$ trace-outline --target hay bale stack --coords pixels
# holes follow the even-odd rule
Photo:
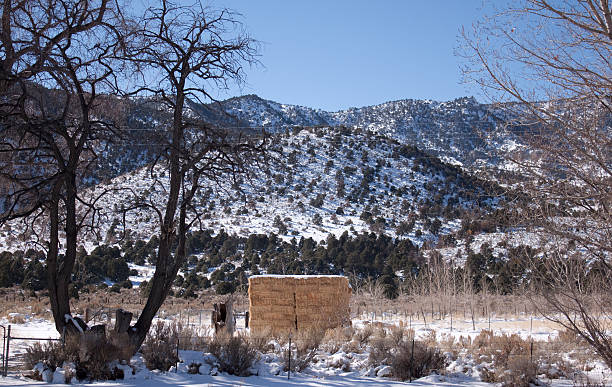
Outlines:
[[[249,277],[249,325],[251,332],[278,331],[289,331],[295,328],[295,303],[294,299],[295,285],[292,281],[288,281],[278,277],[258,276]]]
[[[295,330],[316,329],[324,329],[341,325],[349,320],[349,304],[351,292],[347,277],[342,276],[292,276],[264,275],[249,277],[249,326],[253,334],[285,334]]]

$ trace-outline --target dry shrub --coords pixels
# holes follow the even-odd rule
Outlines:
[[[444,350],[446,350],[456,352],[456,341],[455,337],[450,334],[442,334],[440,337],[439,342],[439,346]]]
[[[327,353],[333,354],[337,352],[345,345],[350,342],[353,335],[353,330],[349,327],[335,327],[337,328],[328,329],[325,333],[322,339],[322,347]]]
[[[76,370],[68,364],[65,364],[64,367],[64,383],[67,384],[71,384],[73,377],[76,377]]]
[[[494,335],[492,331],[484,330],[473,340],[473,350],[481,357],[493,362],[494,370],[485,369],[481,376],[483,381],[500,383],[504,386],[511,387],[529,387],[531,383],[535,383],[538,372],[538,367],[530,358],[530,343],[515,334],[508,335],[504,334],[500,335]]]
[[[371,337],[374,333],[374,328],[370,325],[365,325],[363,328],[354,330],[353,339],[353,341],[356,341],[359,345],[359,346],[363,348],[367,343]]]
[[[10,324],[25,324],[26,320],[25,321],[25,317],[23,314],[17,313],[19,314],[15,314],[9,315],[8,320]]]
[[[296,332],[294,342],[296,346],[298,352],[304,352],[313,349],[318,349],[321,344],[326,340],[328,336],[326,331],[320,328],[311,327],[307,329],[303,329]]]
[[[32,308],[31,310],[32,314],[41,317],[48,313],[47,307],[43,304],[40,302],[36,302],[32,304]]]
[[[362,353],[363,351],[362,347],[361,346],[355,339],[351,339],[350,341],[346,343],[343,347],[343,350],[348,353]]]
[[[41,345],[38,341],[27,348],[24,358],[24,364],[28,369],[32,369],[37,363],[42,363],[52,371],[55,372],[56,368],[61,367],[66,359],[62,343],[50,341]]]
[[[494,336],[493,332],[490,330],[482,330],[472,341],[472,347],[475,349],[487,348],[490,347],[492,341]]]
[[[292,339],[291,364],[291,372],[301,372],[312,363],[322,343],[329,346],[329,348],[336,348],[343,343],[338,343],[338,337],[339,333],[334,330],[325,331],[322,327],[313,327],[297,331],[294,339]],[[285,371],[289,370],[289,351],[285,351],[281,350],[281,356],[283,360]]]
[[[250,345],[257,351],[263,353],[268,353],[274,351],[274,345],[270,339],[271,335],[269,329],[263,332],[258,334],[252,334],[249,338]]]
[[[472,346],[473,351],[487,361],[491,361],[493,365],[491,370],[485,368],[481,373],[482,382],[500,383],[504,386],[527,386],[537,381],[537,375],[544,374],[550,379],[556,379],[560,377],[571,377],[575,370],[573,366],[559,354],[570,352],[574,355],[583,353],[581,349],[585,349],[584,343],[573,333],[569,331],[561,331],[557,337],[547,342],[538,342],[534,347],[533,360],[530,355],[531,347],[530,342],[522,339],[517,334],[496,336],[490,331],[482,331],[474,340]],[[584,357],[590,360],[593,356],[589,354]]]
[[[574,365],[562,355],[569,352],[576,353],[581,349],[579,342],[567,343],[567,337],[560,339],[559,336],[546,342],[539,342],[533,350],[537,349],[538,374],[545,374],[548,379],[557,379],[561,377],[571,378],[576,370],[576,365]]]
[[[67,337],[64,343],[57,341],[49,341],[41,345],[38,341],[26,349],[26,353],[24,359],[25,366],[29,369],[33,368],[38,362],[42,363],[52,371],[54,372],[58,367],[62,367],[63,363],[66,362],[79,363],[79,336],[73,335]]]
[[[532,385],[537,383],[537,367],[534,363],[530,361],[529,357],[524,355],[520,356],[511,357],[507,362],[507,370],[501,371],[498,367],[496,370],[496,381],[501,382],[503,387],[529,387]]]
[[[75,363],[79,362],[80,342],[81,337],[77,335],[67,335],[65,339],[63,347],[65,356],[65,361]]]
[[[124,378],[123,371],[115,367],[113,368],[109,367],[109,363],[118,359],[119,353],[120,351],[118,347],[106,340],[102,340],[95,351],[90,352],[87,361],[78,361],[76,369],[77,378],[81,380],[87,378],[93,380],[115,380]]]
[[[435,347],[437,344],[437,334],[435,330],[431,329],[430,329],[427,334],[423,336],[420,340],[421,342],[430,347]]]
[[[285,334],[278,332],[272,332],[269,336],[272,340],[273,341],[277,343],[281,348],[286,346],[288,344],[289,336]]]
[[[147,368],[151,370],[158,369],[163,371],[167,371],[179,361],[177,353],[178,335],[177,326],[174,324],[165,324],[159,320],[150,330],[140,350],[144,359]]]
[[[527,353],[529,353],[529,343],[516,334],[513,334],[508,336],[504,334],[500,336],[495,336],[495,337],[492,343],[492,349],[497,353],[493,353],[494,364],[498,367],[509,367],[511,360],[519,356],[523,356]]]
[[[495,372],[485,367],[483,367],[480,371],[480,375],[481,381],[488,383],[496,383],[497,379]]]
[[[388,336],[386,332],[383,328],[376,328],[372,336],[369,341],[370,343],[369,362],[373,365],[387,364],[390,358],[390,352],[392,348],[392,340]]]
[[[186,350],[203,351],[206,347],[209,336],[210,330],[202,331],[188,326],[184,326],[180,322],[176,324],[177,333],[180,339],[178,344],[180,350]]]
[[[197,362],[191,362],[188,366],[188,373],[191,374],[199,374],[199,369],[202,364]]]
[[[247,338],[243,335],[233,336],[226,334],[217,334],[208,342],[208,351],[216,358],[217,364],[210,365],[216,365],[221,372],[225,372],[231,375],[242,376],[250,376],[250,370],[256,357],[256,351]]]
[[[69,363],[75,364],[75,370],[70,372],[70,375],[66,375],[66,380],[70,380],[74,375],[80,380],[88,379],[91,380],[114,380],[123,378],[123,371],[109,366],[111,362],[117,359],[119,353],[119,349],[107,340],[103,339],[97,344],[94,351],[85,352],[81,351],[81,342],[82,336],[78,335],[72,335],[67,337],[65,343],[56,341],[43,344],[37,343],[26,349],[25,364],[28,368],[33,368],[37,363],[41,363],[54,372],[57,368]]]
[[[456,339],[456,344],[462,349],[468,349],[472,347],[472,341],[470,336],[465,336],[465,337],[461,335],[460,337]]]
[[[564,330],[559,332],[557,337],[547,343],[549,353],[569,353],[569,356],[576,367],[586,368],[594,356],[596,356],[591,346],[587,344],[585,340],[573,331],[569,330]],[[568,370],[565,375],[570,375],[575,370]],[[554,359],[555,362],[562,363],[562,361],[558,361]]]
[[[394,325],[390,328],[389,335],[388,335],[394,346],[397,346],[404,341],[405,336],[406,332],[404,328],[403,327]]]
[[[566,329],[559,331],[557,337],[556,336],[556,341],[572,346],[579,346],[583,341],[578,334],[577,334],[573,331]]]
[[[445,356],[437,349],[429,347],[425,343],[417,341],[402,341],[397,347],[392,356],[390,361],[393,372],[393,376],[401,380],[406,380],[410,378],[418,378],[429,375],[433,371],[439,371],[445,369],[447,364]]]
[[[310,365],[314,359],[317,353],[317,348],[305,348],[301,350],[297,349],[296,351],[282,351],[281,356],[284,365],[283,370],[288,372],[289,368],[289,365],[291,365],[291,372],[300,372]],[[291,354],[291,360],[289,357]]]

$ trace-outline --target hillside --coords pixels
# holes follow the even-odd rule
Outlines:
[[[501,160],[497,151],[522,143],[519,132],[494,130],[502,120],[501,113],[488,105],[479,103],[472,98],[462,98],[446,102],[409,99],[335,112],[330,112],[294,105],[283,104],[263,99],[255,95],[247,95],[205,105],[190,101],[187,107],[187,114],[194,120],[208,123],[215,126],[244,130],[248,128],[265,129],[269,132],[282,132],[297,127],[345,127],[350,129],[359,128],[394,140],[401,144],[414,146],[449,163],[461,166],[465,170],[500,167]],[[165,143],[163,123],[169,119],[168,113],[153,99],[115,100],[116,106],[113,110],[120,111],[121,137],[107,147],[105,143],[98,162],[97,176],[99,181],[139,168],[152,161],[161,148],[160,143]]]
[[[313,124],[341,115],[276,104],[250,96],[226,101],[228,111],[235,113],[239,102],[252,107],[252,99],[266,106],[259,117],[267,116],[269,109],[277,112],[279,117],[293,117],[289,127],[271,126],[273,121],[266,121],[274,130],[271,137],[275,160],[234,183],[227,179],[216,182],[208,181],[198,195],[189,216],[193,221],[192,232],[204,231],[191,237],[192,246],[209,246],[214,257],[206,249],[194,248],[189,270],[214,270],[229,260],[234,261],[233,267],[224,270],[232,272],[243,264],[247,274],[260,271],[281,272],[342,272],[348,270],[365,275],[380,275],[386,266],[399,274],[415,265],[433,245],[443,249],[443,254],[450,259],[465,260],[469,252],[465,247],[477,235],[475,251],[487,240],[487,234],[505,230],[505,205],[498,186],[477,178],[465,167],[441,159],[429,149],[425,150],[397,139],[406,135],[408,126],[384,126],[381,120],[395,105],[418,106],[438,118],[434,120],[438,132],[428,134],[432,139],[466,127],[466,122],[481,113],[468,114],[462,124],[448,128],[449,114],[462,104],[477,106],[473,100],[456,101],[447,105],[424,101],[402,101],[342,114],[354,122],[366,122],[358,115],[368,110],[379,112],[376,125],[372,120],[372,129],[339,125],[300,126],[292,123]],[[168,186],[167,173],[162,160],[152,169],[149,163],[164,146],[165,141],[161,123],[165,122],[167,113],[150,100],[131,102],[125,106],[125,125],[127,136],[101,152],[96,184],[91,184],[84,194],[91,199],[109,191],[96,202],[97,214],[88,221],[95,225],[95,231],[82,235],[83,254],[95,252],[94,257],[117,257],[124,255],[123,266],[90,263],[97,271],[101,278],[112,284],[128,277],[126,260],[138,271],[130,277],[136,284],[149,276],[156,241],[151,237],[158,233],[158,217],[153,207],[162,208]],[[42,239],[24,232],[20,223],[12,223],[0,230],[0,250],[10,251],[36,249],[44,242],[45,224],[39,223]],[[271,241],[258,243],[287,253],[273,255],[255,266],[240,255],[248,241],[259,235],[275,236]],[[318,244],[324,245],[331,240],[340,240],[339,250],[318,254],[315,260],[304,256],[304,242],[314,252]],[[196,119],[205,113],[219,121],[228,116],[210,113],[203,105],[190,105],[189,114]],[[120,252],[105,246],[121,246]],[[146,202],[147,206],[133,206],[137,202]],[[248,120],[250,126],[264,123]],[[347,259],[357,251],[360,257]],[[239,119],[235,125],[245,125]],[[506,253],[497,249],[498,256]]]
[[[502,137],[490,138],[493,129],[501,122],[501,113],[488,105],[478,103],[474,98],[462,98],[446,102],[439,102],[428,100],[414,100],[410,99],[388,102],[378,105],[356,108],[335,112],[329,112],[300,106],[283,104],[262,99],[254,94],[227,100],[209,107],[226,113],[251,127],[265,127],[273,130],[287,126],[338,126],[357,127],[390,137],[404,144],[413,145],[455,163],[464,164],[468,167],[485,164],[494,164],[500,161],[494,154],[501,146],[517,139],[507,132]]]
[[[262,170],[254,170],[251,177],[243,179],[237,188],[229,183],[216,187],[211,181],[198,198],[196,211],[201,214],[200,227],[218,229],[244,236],[254,233],[278,233],[287,238],[311,237],[315,240],[325,239],[329,233],[339,236],[345,231],[382,233],[409,238],[418,244],[458,230],[461,225],[460,219],[477,207],[480,211],[489,210],[497,203],[493,190],[455,166],[449,165],[415,147],[403,145],[390,137],[363,130],[332,127],[296,130],[285,134],[277,133],[273,138],[275,146],[282,156]],[[167,182],[161,165],[151,173],[150,168],[141,168],[113,179],[96,187],[95,194],[109,188],[131,190],[138,197],[144,196],[156,204],[162,204],[164,187]],[[128,229],[138,237],[151,234],[155,229],[153,213],[142,209],[126,217]],[[105,212],[106,225],[119,223],[119,209],[130,207],[130,195],[120,193],[105,196],[100,203],[101,208],[118,210]],[[113,237],[102,232],[103,238],[110,241]]]

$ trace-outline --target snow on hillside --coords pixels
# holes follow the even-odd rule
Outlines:
[[[224,101],[214,107],[253,127],[265,127],[272,131],[288,126],[344,126],[352,128],[361,128],[396,139],[402,143],[415,145],[428,152],[470,167],[495,166],[501,161],[496,151],[513,146],[518,142],[517,138],[509,132],[492,130],[501,122],[502,113],[488,105],[478,103],[474,98],[460,98],[452,101],[440,102],[428,100],[414,100],[410,99],[386,102],[378,105],[354,108],[336,112],[328,112],[301,106],[283,104],[263,99],[255,95],[249,95]]]
[[[218,230],[222,228],[230,234],[245,236],[256,233],[279,233],[286,239],[312,238],[317,241],[325,239],[330,233],[339,236],[343,233],[382,232],[397,237],[396,226],[407,217],[414,218],[414,228],[404,235],[419,245],[438,234],[454,233],[461,225],[461,221],[451,214],[447,216],[425,214],[425,205],[460,208],[472,205],[470,194],[483,190],[465,179],[459,170],[454,170],[417,151],[402,156],[403,148],[391,139],[364,131],[343,135],[333,128],[320,128],[274,137],[278,147],[283,149],[282,163],[273,165],[266,171],[255,171],[251,179],[242,179],[239,192],[233,189],[229,181],[219,187],[208,181],[195,202],[197,210],[202,214],[195,228]],[[158,206],[163,205],[169,177],[161,165],[153,169],[142,168],[115,178],[98,186],[89,194],[93,197],[106,190],[114,190],[99,201],[104,228],[99,243],[112,240],[109,230],[117,237],[123,230],[121,209],[131,207],[134,196]],[[153,209],[141,208],[127,212],[126,227],[134,237],[147,238],[156,232],[157,217]],[[425,226],[436,220],[440,222],[439,230],[432,230]]]
[[[231,122],[279,129],[273,136],[274,146],[282,153],[276,162],[241,179],[235,188],[228,178],[218,183],[206,182],[193,203],[199,217],[191,229],[225,230],[230,235],[244,236],[275,233],[285,240],[308,238],[323,242],[331,233],[337,237],[345,233],[353,235],[371,232],[409,239],[418,246],[435,244],[441,237],[450,235],[449,241],[459,240],[442,255],[454,257],[465,250],[459,237],[452,236],[464,226],[467,213],[489,214],[499,202],[464,166],[469,149],[481,149],[474,132],[496,122],[488,108],[468,98],[447,102],[405,100],[333,113],[267,101],[255,96],[246,96],[225,101],[218,104],[236,118]],[[148,165],[165,132],[149,128],[165,120],[163,110],[150,101],[131,107],[129,122],[138,127],[131,135],[135,145],[127,140],[118,147],[100,152],[101,160],[112,169],[101,174],[106,180],[84,192],[84,196],[91,199],[107,191],[96,203],[97,212],[92,220],[99,228],[99,232],[81,235],[79,243],[90,253],[97,245],[118,243],[128,232],[131,238],[147,240],[158,233],[158,215],[151,207],[163,208],[168,187],[168,173],[160,163],[152,170]],[[39,249],[45,244],[45,222],[39,222],[39,238],[27,232],[22,223],[16,221],[0,229],[0,250]],[[222,122],[224,116],[211,107],[190,102],[189,113]],[[150,270],[135,268],[141,275],[131,277],[136,284],[150,277]],[[134,207],[135,198],[149,206]],[[311,126],[307,128],[293,127],[297,124]]]

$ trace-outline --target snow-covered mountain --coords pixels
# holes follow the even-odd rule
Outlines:
[[[493,151],[499,144],[485,137],[500,119],[491,107],[468,97],[447,102],[408,100],[388,102],[380,105],[330,112],[265,100],[252,94],[206,105],[190,102],[187,107],[187,115],[220,127],[263,127],[269,130],[287,162],[272,166],[253,181],[244,181],[239,192],[212,189],[203,191],[199,199],[200,209],[206,209],[207,215],[201,227],[222,228],[241,234],[277,231],[281,223],[287,227],[286,236],[311,236],[323,240],[328,233],[340,234],[345,231],[375,231],[400,236],[407,236],[418,242],[458,230],[467,212],[487,213],[494,202],[485,184],[472,176],[470,171],[482,163],[490,167],[495,160]],[[151,99],[116,101],[123,104],[125,135],[99,154],[96,177],[87,183],[95,190],[122,187],[145,196],[150,195],[162,204],[164,171],[157,172],[161,179],[152,176],[147,166],[165,147],[165,124],[170,118],[167,110]],[[154,217],[141,211],[132,221],[131,229],[142,237],[155,231]],[[100,204],[105,209],[120,209],[126,194],[107,195]],[[114,211],[106,211],[107,223],[103,235],[120,216]],[[507,141],[514,136],[510,133],[498,141]]]
[[[323,240],[330,233],[340,236],[344,231],[385,233],[394,236],[408,237],[418,244],[426,240],[436,240],[439,235],[453,233],[461,228],[461,220],[476,208],[488,211],[496,205],[494,188],[475,178],[458,167],[445,163],[413,146],[403,145],[392,138],[364,130],[333,127],[320,127],[273,134],[274,147],[281,153],[280,162],[272,163],[264,169],[255,170],[251,179],[242,179],[238,188],[229,181],[220,187],[214,182],[201,191],[196,201],[196,210],[201,213],[198,228],[225,229],[228,233],[245,236],[261,233],[277,233],[288,238],[312,237],[316,240]],[[97,186],[94,191],[101,192],[111,187],[116,190],[123,188],[139,197],[146,197],[153,203],[163,204],[167,184],[167,172],[161,164],[154,172],[145,167],[117,177]],[[144,208],[127,215],[127,226],[135,238],[144,238],[156,232],[155,213]],[[130,208],[130,196],[118,191],[116,195],[106,195],[98,205],[105,210],[105,225],[119,224],[121,217],[120,208]],[[120,227],[113,227],[114,234],[102,238],[108,241],[121,237]]]
[[[330,233],[340,236],[344,231],[359,233],[372,231],[393,236],[407,237],[420,244],[427,240],[437,240],[439,236],[459,231],[465,218],[476,211],[487,212],[497,204],[494,189],[458,167],[441,161],[415,147],[402,144],[390,137],[365,130],[342,127],[303,128],[273,135],[274,147],[281,152],[280,162],[270,164],[266,169],[254,171],[253,178],[242,180],[238,191],[229,181],[223,187],[211,182],[196,198],[196,210],[202,213],[197,228],[224,229],[229,233],[245,236],[260,233],[277,233],[288,238],[312,237],[322,241]],[[86,195],[93,197],[106,190],[111,191],[96,204],[101,210],[102,231],[98,238],[91,237],[89,247],[121,238],[123,226],[121,209],[130,207],[134,197],[145,198],[151,203],[163,205],[168,175],[162,163],[153,171],[148,167],[135,168],[92,187]],[[135,239],[147,239],[157,231],[156,214],[142,207],[127,214],[126,227]],[[1,234],[15,242],[17,228]],[[5,238],[5,247],[12,244]]]
[[[333,113],[267,101],[255,96],[245,96],[209,105],[189,103],[186,110],[189,117],[221,127],[246,128],[263,127],[269,130],[277,159],[235,184],[230,179],[206,183],[196,196],[189,218],[193,221],[192,231],[206,230],[245,239],[255,234],[273,234],[285,242],[311,240],[325,244],[330,235],[356,237],[369,233],[410,241],[426,251],[433,246],[455,248],[450,254],[461,255],[457,247],[481,233],[504,232],[505,205],[496,185],[479,179],[472,172],[482,161],[486,167],[495,165],[491,150],[497,146],[479,136],[494,126],[497,121],[490,108],[471,99],[442,102],[405,100]],[[121,101],[124,113],[123,136],[99,152],[94,176],[83,188],[85,197],[98,197],[101,192],[109,192],[96,202],[95,233],[80,236],[80,242],[88,253],[100,245],[124,244],[126,240],[137,242],[150,241],[158,232],[158,216],[153,207],[162,208],[167,197],[168,173],[162,157],[153,168],[151,162],[167,149],[166,125],[170,113],[152,100]],[[0,228],[0,250],[26,250],[44,243],[15,222]],[[42,220],[39,234],[44,239],[46,223]],[[147,206],[135,208],[134,202],[146,202]]]
[[[219,103],[208,105],[208,109],[226,113],[235,119],[234,123],[255,127],[263,127],[275,131],[290,126],[346,126],[352,128],[357,127],[390,137],[404,144],[414,145],[451,162],[463,164],[468,168],[484,164],[496,164],[498,160],[494,152],[515,137],[510,133],[496,134],[491,131],[501,121],[501,113],[488,105],[479,103],[473,98],[461,98],[446,102],[408,99],[388,102],[379,105],[348,109],[336,112],[329,112],[300,106],[283,104],[263,99],[255,95],[248,95],[229,99]]]
[[[351,133],[357,129],[393,139],[402,145],[411,145],[448,163],[456,165],[467,171],[473,171],[502,166],[502,160],[497,153],[501,149],[515,148],[521,144],[520,131],[501,130],[502,112],[488,105],[479,103],[472,98],[462,98],[446,102],[410,99],[388,102],[379,105],[329,112],[300,106],[283,104],[263,99],[255,95],[247,95],[205,105],[188,100],[186,112],[192,119],[219,127],[243,130],[251,128],[263,129],[272,133],[285,133],[299,127],[314,128],[318,127],[347,128]],[[117,176],[143,166],[154,159],[167,141],[163,138],[167,133],[164,124],[170,120],[169,112],[153,99],[116,101],[123,104],[121,109],[124,113],[123,136],[100,154],[97,176],[99,181]]]

